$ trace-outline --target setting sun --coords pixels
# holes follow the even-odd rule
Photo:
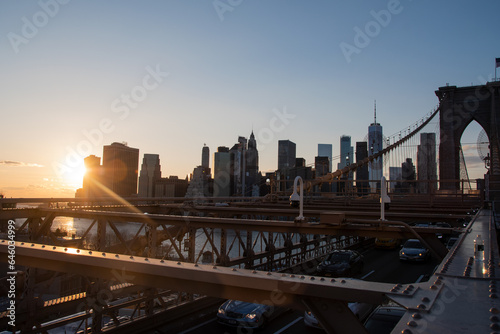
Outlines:
[[[80,164],[79,166],[73,167],[66,173],[64,175],[64,182],[69,186],[74,187],[75,190],[82,187],[84,175],[85,175],[86,171],[84,164]]]

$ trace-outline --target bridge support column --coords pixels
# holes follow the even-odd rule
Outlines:
[[[106,242],[106,221],[100,218],[98,219],[97,232],[97,237],[96,246],[98,251],[102,251],[105,250]]]
[[[246,248],[244,256],[246,256],[247,260],[245,264],[245,269],[249,269],[253,268],[254,263],[254,257],[253,244],[252,231],[247,229],[246,234]]]
[[[147,225],[146,226],[146,231],[148,246],[147,257],[154,258],[156,257],[157,253],[157,230],[156,226],[153,226],[149,224]]]
[[[227,241],[226,230],[222,228],[220,234],[220,254],[219,259],[216,260],[217,263],[223,266],[227,266],[228,262],[229,262],[229,258],[227,254]]]
[[[268,241],[266,249],[268,251],[267,262],[267,271],[273,271],[274,263],[274,257],[276,248],[274,245],[274,239],[273,232],[268,232]]]
[[[190,228],[189,230],[188,249],[188,262],[194,263],[195,262],[196,244],[196,229],[194,228]]]

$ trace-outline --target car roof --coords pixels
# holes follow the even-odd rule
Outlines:
[[[370,318],[374,316],[378,316],[389,317],[393,316],[395,317],[399,317],[403,316],[406,311],[406,309],[400,306],[379,306],[371,313]]]
[[[330,254],[337,253],[356,253],[358,252],[354,250],[344,249],[336,249],[338,250],[334,250],[330,252]]]

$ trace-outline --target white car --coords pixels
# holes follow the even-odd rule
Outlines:
[[[374,306],[369,304],[356,302],[347,303],[349,308],[360,321],[364,321],[374,308]],[[304,315],[304,322],[306,326],[314,328],[322,328],[318,321],[315,317],[313,313],[307,310]]]

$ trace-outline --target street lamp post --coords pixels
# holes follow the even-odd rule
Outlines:
[[[297,176],[294,181],[293,192],[291,196],[290,197],[290,204],[294,207],[300,206],[299,207],[299,216],[295,218],[295,221],[302,221],[305,219],[303,215],[303,181],[301,177]],[[300,180],[300,197],[297,191],[297,184]]]

